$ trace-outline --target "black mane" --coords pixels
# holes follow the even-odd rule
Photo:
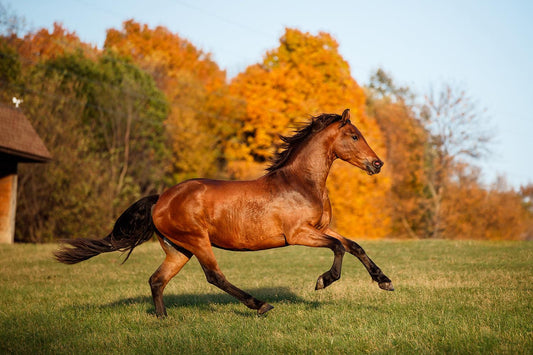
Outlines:
[[[270,166],[266,170],[271,172],[281,168],[287,163],[288,159],[297,146],[298,146],[313,134],[321,131],[333,123],[342,121],[342,116],[337,114],[323,114],[311,118],[311,122],[300,128],[295,130],[293,135],[289,136],[284,136],[280,135],[280,138],[283,142],[281,146],[281,150],[275,155]]]

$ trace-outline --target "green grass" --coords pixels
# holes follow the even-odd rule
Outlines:
[[[207,283],[195,258],[171,281],[164,294],[169,317],[162,320],[155,318],[147,281],[164,257],[158,243],[147,243],[136,249],[126,264],[120,265],[121,259],[118,253],[102,255],[77,265],[69,266],[54,262],[50,256],[56,245],[0,245],[0,353],[208,353],[231,354],[292,353],[490,353],[533,354],[533,242],[413,241],[365,241],[360,243],[374,260],[394,282],[396,292],[381,291],[356,259],[346,254],[342,278],[325,290],[314,292],[316,278],[330,267],[333,259],[331,251],[300,247],[245,253],[216,251],[220,266],[231,282],[273,305],[274,309],[263,318]]]

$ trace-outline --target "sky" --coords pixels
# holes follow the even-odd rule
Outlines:
[[[25,18],[28,29],[52,28],[54,21],[59,22],[79,36],[81,40],[102,48],[108,28],[120,29],[123,21],[133,18],[152,27],[161,25],[189,40],[198,48],[211,54],[213,60],[232,77],[250,65],[260,62],[267,51],[276,48],[285,28],[289,27],[316,34],[321,31],[330,33],[338,40],[340,53],[350,65],[352,75],[361,86],[367,83],[372,73],[381,68],[388,72],[400,86],[407,85],[421,97],[432,89],[438,90],[445,82],[464,89],[484,114],[494,139],[491,145],[491,154],[480,163],[483,181],[488,184],[496,180],[497,176],[505,176],[510,186],[515,188],[533,182],[533,117],[531,108],[533,95],[533,0],[510,0],[384,1],[335,0],[325,1],[277,0],[263,1],[153,0],[149,1],[127,0],[0,0],[3,5],[16,15]]]

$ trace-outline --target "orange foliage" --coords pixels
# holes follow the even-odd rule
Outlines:
[[[511,240],[524,239],[527,231],[531,226],[531,215],[523,208],[521,196],[516,191],[499,189],[495,187],[488,189],[482,188],[478,181],[478,172],[468,172],[466,166],[458,166],[459,176],[457,181],[447,186],[446,193],[443,198],[444,234],[447,239],[477,239],[500,240]]]
[[[225,84],[225,72],[220,70],[217,64],[210,59],[210,55],[199,50],[188,41],[171,32],[167,28],[159,26],[151,30],[146,24],[142,25],[132,20],[124,21],[122,30],[108,29],[104,48],[113,49],[126,56],[130,56],[146,70],[151,73],[161,89],[166,92],[170,92],[178,74],[191,75],[202,83],[208,91],[214,91]]]
[[[250,66],[230,83],[230,92],[246,100],[246,111],[239,134],[233,141],[229,142],[228,152],[230,162],[229,166],[235,177],[243,177],[243,164],[248,169],[258,172],[279,147],[278,134],[288,134],[293,126],[310,116],[322,113],[340,113],[346,108],[350,108],[353,122],[358,126],[378,155],[384,155],[384,145],[379,127],[374,120],[365,115],[365,96],[362,89],[351,76],[349,65],[338,52],[338,44],[328,33],[320,33],[316,36],[293,29],[287,29],[281,38],[279,47],[267,53],[262,63]],[[385,236],[389,231],[389,219],[387,215],[384,200],[389,187],[387,176],[382,174],[375,177],[370,177],[345,163],[334,163],[328,184],[334,212],[334,222],[340,232],[351,236],[377,238]]]
[[[391,186],[389,199],[392,222],[392,232],[395,237],[425,237],[427,230],[427,218],[425,206],[428,198],[425,193],[426,179],[424,164],[424,147],[428,139],[428,133],[416,118],[411,109],[402,101],[392,102],[386,99],[373,101],[369,106],[370,114],[376,118],[384,135],[387,148],[387,153],[385,160],[388,165],[388,171],[391,178]]]
[[[287,134],[294,123],[304,120],[311,115],[315,115],[325,112],[341,112],[347,107],[351,108],[352,116],[360,118],[360,124],[365,125],[363,115],[365,98],[362,90],[351,76],[348,64],[337,51],[339,45],[328,33],[321,33],[317,36],[291,29],[287,29],[280,41],[279,47],[267,53],[262,63],[251,66],[232,80],[230,91],[246,100],[246,115],[244,119],[241,138],[248,149],[245,155],[252,156],[256,162],[264,162],[270,157],[278,134]]]
[[[220,70],[217,64],[211,60],[209,55],[199,50],[188,41],[160,26],[153,29],[130,20],[123,23],[123,30],[108,29],[105,47],[130,57],[153,76],[159,87],[166,95],[171,105],[171,112],[167,121],[167,129],[170,134],[174,153],[173,162],[174,180],[178,181],[190,178],[204,176],[212,177],[220,175],[220,165],[224,158],[224,147],[222,143],[226,141],[226,136],[234,131],[233,122],[229,117],[239,106],[228,96],[225,71]]]
[[[42,60],[50,58],[55,58],[64,54],[78,50],[82,50],[85,56],[93,59],[97,56],[98,52],[95,47],[89,44],[81,42],[79,38],[75,33],[69,31],[56,22],[51,33],[46,29],[41,29],[34,33],[27,34],[24,38],[17,41],[17,49],[20,56],[27,59],[32,65],[36,61]]]

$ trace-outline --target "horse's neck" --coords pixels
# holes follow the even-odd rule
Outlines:
[[[332,151],[328,150],[330,145],[326,144],[320,140],[315,140],[309,142],[300,148],[295,154],[285,171],[295,179],[301,181],[322,196],[326,193],[326,181],[332,164],[336,157]]]

